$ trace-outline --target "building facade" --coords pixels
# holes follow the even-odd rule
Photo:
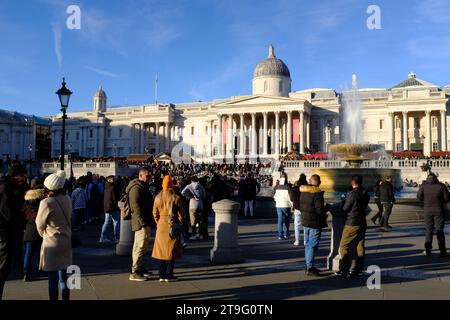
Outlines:
[[[49,159],[51,155],[51,127],[52,123],[50,119],[27,115],[16,112],[4,110],[0,110],[0,153],[2,161],[7,159],[25,161],[38,159],[40,160]]]
[[[172,104],[146,104],[135,106],[107,107],[107,94],[101,88],[95,93],[93,111],[69,113],[66,130],[66,152],[76,153],[85,157],[102,157],[125,156],[129,154],[171,152],[182,155],[188,155],[199,161],[220,161],[224,159],[278,159],[280,155],[293,151],[303,153],[308,150],[328,151],[328,145],[342,142],[345,133],[342,94],[332,89],[309,89],[292,92],[290,71],[284,62],[276,57],[274,48],[270,45],[268,57],[258,64],[253,75],[252,95],[233,97],[204,102]],[[388,89],[359,89],[362,106],[362,126],[364,142],[384,145],[386,149],[394,151],[411,150],[421,151],[428,156],[433,151],[448,151],[448,113],[450,86],[440,87],[420,79],[412,72],[407,79]],[[61,114],[52,118],[52,157],[57,158],[60,153],[61,125]]]

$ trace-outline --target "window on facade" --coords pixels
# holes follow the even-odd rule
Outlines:
[[[279,92],[281,93],[283,90],[283,82],[281,81],[279,81]]]
[[[267,81],[265,81],[264,84],[264,92],[268,91],[267,90]]]
[[[438,126],[438,121],[437,117],[432,117],[432,128],[437,128]]]
[[[109,129],[111,128],[107,129],[107,137],[110,138],[111,138],[111,129]]]
[[[416,129],[420,129],[420,119],[418,118],[414,118],[414,128]]]
[[[402,143],[397,143],[396,146],[396,150],[397,152],[402,151],[403,151],[402,148]]]
[[[121,138],[123,134],[123,129],[119,129],[119,137]]]
[[[314,121],[313,124],[313,128],[314,130],[318,130],[319,128],[318,121]]]
[[[397,118],[396,117],[395,124],[395,128],[397,129],[401,129],[401,119]]]
[[[191,127],[191,135],[194,135],[195,133],[195,127]]]
[[[78,141],[80,138],[80,134],[78,131],[76,134],[76,140]]]
[[[66,135],[66,140],[69,140],[69,132],[67,132]]]
[[[438,146],[438,142],[433,142],[432,147],[433,152],[438,151],[439,151]]]
[[[92,138],[93,138],[93,131],[91,128],[89,131],[89,137]]]
[[[379,129],[383,129],[384,127],[384,120],[381,119],[379,122]]]

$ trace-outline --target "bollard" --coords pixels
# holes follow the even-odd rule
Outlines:
[[[213,209],[215,213],[215,235],[214,246],[210,252],[210,262],[214,264],[226,264],[239,263],[243,261],[241,249],[238,246],[238,213],[240,209],[240,204],[229,199],[213,203]]]
[[[131,219],[129,220],[125,220],[121,219],[120,232],[120,238],[119,242],[116,246],[116,255],[121,256],[131,256],[134,242],[134,232],[132,231],[131,224]]]
[[[339,250],[340,242],[342,237],[343,229],[345,225],[345,218],[340,216],[333,216],[332,219],[331,238],[331,242],[330,253],[327,258],[327,269],[333,271],[339,271],[339,260],[340,262]]]

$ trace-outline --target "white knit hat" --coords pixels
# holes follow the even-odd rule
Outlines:
[[[55,191],[61,189],[63,189],[65,184],[66,179],[65,178],[66,176],[64,171],[60,170],[59,170],[55,173],[50,175],[46,178],[44,182],[44,186],[49,190],[51,191]]]

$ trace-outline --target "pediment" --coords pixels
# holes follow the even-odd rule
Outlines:
[[[271,96],[257,95],[255,96],[251,96],[234,99],[214,105],[214,107],[225,107],[229,106],[230,107],[250,105],[278,105],[287,104],[285,105],[304,103],[306,100],[302,99],[287,97],[281,97]]]

